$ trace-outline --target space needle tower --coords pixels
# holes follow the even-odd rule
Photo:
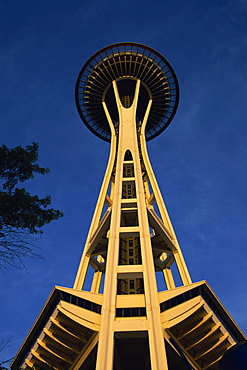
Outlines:
[[[228,349],[243,341],[245,337],[210,287],[206,281],[192,282],[150,163],[145,143],[161,134],[171,122],[178,106],[179,90],[177,78],[171,66],[163,56],[149,47],[134,43],[118,43],[104,48],[93,55],[82,68],[77,79],[75,96],[77,109],[81,118],[90,131],[100,138],[110,143],[110,156],[73,288],[55,287],[12,364],[13,370],[18,366],[30,370],[46,365],[58,370],[165,370],[201,369],[218,370],[221,358]],[[163,291],[157,290],[157,276],[162,279]]]

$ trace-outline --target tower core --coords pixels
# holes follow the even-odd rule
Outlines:
[[[76,85],[75,95],[78,112],[85,125],[98,137],[110,143],[110,156],[73,288],[55,287],[44,307],[13,362],[12,369],[18,366],[29,370],[48,364],[59,370],[148,370],[219,369],[219,361],[227,349],[246,338],[205,281],[192,283],[189,273],[148,157],[146,141],[153,139],[167,128],[174,116],[178,105],[179,89],[175,73],[165,58],[153,49],[137,43],[118,43],[104,48],[92,56],[86,63],[79,74]],[[162,280],[163,290],[157,291],[157,275]]]

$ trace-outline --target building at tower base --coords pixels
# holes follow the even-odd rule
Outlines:
[[[178,84],[174,71],[164,57],[149,47],[132,43],[121,43],[106,47],[91,57],[81,70],[76,84],[76,101],[79,114],[88,128],[100,138],[111,143],[109,160],[96,207],[73,288],[55,287],[11,365],[12,370],[19,368],[30,370],[51,367],[57,370],[139,370],[165,370],[201,369],[218,370],[221,358],[228,349],[246,339],[244,335],[206,282],[192,282],[163,200],[148,157],[146,142],[160,134],[170,123],[176,111],[178,103]],[[157,273],[162,274],[164,290],[157,292]],[[90,291],[84,290],[87,277],[91,277]],[[180,276],[180,284],[175,284],[174,271]]]
[[[168,362],[168,369],[219,369],[219,361],[228,348],[243,341],[245,337],[236,325],[206,282],[204,281],[158,293],[161,323]],[[87,370],[96,368],[97,347],[101,322],[103,295],[69,288],[55,287],[12,364],[12,368],[39,369],[43,363],[51,364],[55,369],[80,369]],[[117,300],[116,309],[119,315],[116,319],[115,343],[113,369],[152,369],[150,362],[150,354],[148,342],[148,323],[145,311],[145,297],[140,294],[137,299],[132,295],[120,295]]]

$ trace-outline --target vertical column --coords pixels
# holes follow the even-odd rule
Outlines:
[[[107,203],[107,191],[110,184],[115,160],[116,156],[116,136],[113,123],[107,110],[104,102],[102,103],[106,113],[112,136],[111,143],[109,158],[105,174],[100,191],[93,217],[88,234],[86,242],[77,273],[74,284],[73,289],[82,289],[84,284],[89,263],[90,259],[90,255],[88,253],[90,246],[91,240],[99,224],[102,214],[105,203]],[[92,290],[96,292],[97,288],[94,280]],[[98,273],[98,279],[101,274],[102,273]],[[98,282],[99,284],[99,278]]]
[[[101,328],[100,327],[98,350],[97,357],[96,370],[109,369],[113,369],[114,336],[114,324],[116,312],[117,277],[117,272],[119,245],[120,236],[119,233],[120,229],[121,209],[122,183],[121,181],[122,177],[122,172],[123,154],[121,150],[119,150],[121,140],[120,135],[118,146],[114,191],[112,199],[112,211],[110,227],[108,234],[108,247],[106,269],[105,273],[104,294],[102,309]]]
[[[176,262],[177,266],[183,285],[187,285],[192,283],[190,275],[185,262],[175,233],[170,219],[155,177],[149,160],[146,147],[145,134],[145,122],[143,122],[141,129],[140,142],[143,159],[147,173],[153,192],[156,203],[162,220],[164,225],[168,231],[171,236],[172,241],[176,248],[176,252],[174,252],[174,258]],[[171,272],[170,270],[163,274],[169,279],[166,281],[168,288],[174,287],[174,283]]]
[[[123,186],[123,169],[124,155],[129,149],[133,157],[134,171],[134,178],[136,190],[136,196],[141,253],[142,257],[144,288],[148,325],[149,343],[151,363],[152,369],[163,370],[168,368],[160,319],[160,314],[157,294],[157,290],[149,228],[145,199],[141,167],[137,138],[136,123],[136,109],[138,101],[138,95],[141,81],[137,80],[134,100],[131,108],[124,108],[121,103],[118,92],[116,81],[113,81],[113,85],[119,113],[119,137],[116,170],[115,185],[113,198],[111,223],[109,233],[109,238],[104,291],[104,299],[102,309],[102,316],[97,359],[97,370],[106,369],[112,369],[113,365],[114,335],[114,324],[116,309],[117,279],[117,270],[119,257],[118,253],[120,245],[121,215],[121,202]]]

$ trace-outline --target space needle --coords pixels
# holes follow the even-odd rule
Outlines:
[[[55,287],[19,351],[11,366],[13,370],[17,367],[24,369],[38,369],[48,365],[58,370],[150,370],[201,369],[218,370],[221,358],[227,350],[244,341],[245,337],[206,281],[192,282],[191,278],[149,160],[146,143],[161,134],[171,122],[176,112],[179,99],[179,88],[176,76],[170,64],[160,53],[149,47],[135,43],[127,42],[110,45],[97,52],[85,63],[78,76],[75,92],[76,107],[82,120],[89,130],[99,138],[110,143],[110,154],[95,210],[76,276],[73,288]],[[156,279],[162,279],[163,290],[158,291]]]

